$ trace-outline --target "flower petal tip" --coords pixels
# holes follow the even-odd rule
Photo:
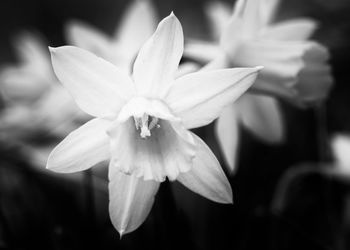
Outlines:
[[[49,156],[48,160],[47,160],[45,168],[48,170],[52,170],[53,168],[51,163],[50,156]]]
[[[231,192],[228,196],[227,194],[227,198],[226,196],[222,201],[223,204],[227,204],[232,205],[234,204],[233,199],[232,193]]]
[[[174,13],[172,10],[168,17],[166,17],[167,19],[170,18],[168,19],[173,18],[176,20],[178,19]]]
[[[59,170],[50,164],[51,165],[47,164],[46,167],[46,169],[52,171],[52,172],[61,173]]]
[[[231,196],[230,201],[228,204],[233,205],[234,203],[233,198]]]

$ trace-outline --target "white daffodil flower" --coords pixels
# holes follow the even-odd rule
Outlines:
[[[330,68],[327,63],[328,53],[327,49],[315,42],[307,40],[315,30],[317,25],[312,19],[300,18],[276,23],[272,23],[279,0],[237,0],[232,14],[231,8],[220,2],[215,2],[208,6],[207,13],[214,31],[214,36],[218,39],[217,43],[190,41],[185,51],[186,55],[202,62],[210,62],[203,70],[233,66],[243,66],[262,65],[264,68],[252,88],[255,94],[246,94],[232,107],[228,107],[219,118],[216,131],[226,161],[232,171],[234,170],[238,140],[238,122],[240,122],[257,136],[267,142],[280,142],[284,133],[282,116],[280,112],[277,100],[269,96],[257,95],[262,93],[281,97],[299,105],[311,102],[316,102],[326,98],[332,83]],[[224,128],[232,128],[225,131]]]
[[[131,76],[111,63],[85,50],[70,46],[51,48],[52,62],[55,73],[64,86],[68,89],[81,109],[92,116],[96,117],[68,135],[53,151],[48,159],[47,168],[57,172],[68,173],[85,170],[102,161],[109,160],[109,176],[110,216],[113,224],[121,235],[133,231],[141,225],[150,211],[159,185],[166,177],[170,180],[177,180],[193,191],[216,202],[232,203],[232,192],[228,181],[215,156],[204,142],[188,129],[205,125],[217,118],[223,107],[236,99],[252,85],[260,68],[241,68],[192,73],[175,79],[175,75],[183,52],[183,31],[180,23],[173,13],[160,22],[155,32],[140,49],[134,64]]]

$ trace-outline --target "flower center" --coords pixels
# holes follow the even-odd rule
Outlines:
[[[134,117],[135,125],[136,129],[139,130],[140,130],[140,134],[141,138],[146,139],[146,138],[151,136],[151,130],[154,128],[160,128],[160,126],[158,123],[159,119],[157,118],[144,113],[142,116],[143,117]]]

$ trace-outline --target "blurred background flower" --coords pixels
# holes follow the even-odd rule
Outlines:
[[[38,142],[43,141],[47,138],[59,138],[66,135],[73,129],[88,117],[77,108],[73,100],[66,91],[62,88],[53,72],[47,46],[37,34],[29,32],[22,32],[15,37],[14,42],[16,52],[19,62],[13,65],[3,66],[0,73],[0,83],[4,106],[0,115],[0,136],[1,140],[10,144],[22,146],[29,152],[28,159],[36,163],[41,163],[39,167],[44,168],[48,150],[44,147],[50,147],[52,145],[46,145],[43,147],[35,146],[29,141],[34,141]]]
[[[286,99],[298,105],[304,105],[308,103],[318,103],[326,98],[333,81],[328,63],[328,52],[326,48],[314,42],[307,41],[316,28],[316,22],[310,19],[302,18],[296,18],[281,22],[273,23],[279,7],[280,1],[276,0],[253,1],[247,0],[240,0],[235,3],[232,15],[230,11],[231,7],[221,2],[214,2],[209,4],[206,9],[211,24],[213,36],[219,42],[213,43],[199,41],[190,41],[186,50],[187,56],[209,64],[204,67],[206,71],[213,68],[223,68],[233,66],[247,66],[260,65],[265,66],[252,88],[255,91]],[[274,143],[281,141],[283,137],[283,121],[277,101],[268,96],[252,95],[244,95],[239,102],[232,107],[228,107],[218,120],[216,133],[226,161],[232,173],[235,169],[236,154],[238,143],[238,130],[237,122],[242,120],[242,124],[260,138],[267,142]],[[210,53],[202,53],[206,50]]]

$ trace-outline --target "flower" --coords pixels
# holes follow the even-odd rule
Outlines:
[[[318,102],[326,98],[333,81],[330,72],[330,67],[327,62],[329,56],[326,48],[315,42],[307,40],[315,30],[317,25],[312,19],[300,18],[276,23],[272,23],[279,0],[262,0],[258,1],[246,0],[238,0],[232,14],[229,7],[220,2],[216,2],[210,5],[207,10],[216,38],[221,41],[214,43],[195,41],[189,42],[184,53],[188,56],[204,62],[211,62],[203,69],[224,68],[231,66],[242,66],[263,65],[264,69],[251,89],[253,94],[245,94],[235,105],[226,109],[220,117],[217,124],[217,135],[227,163],[233,172],[236,155],[236,149],[238,142],[238,121],[260,138],[268,142],[278,142],[282,140],[284,132],[282,116],[277,102],[274,98],[257,94],[267,94],[283,98],[297,105],[302,106],[314,102]],[[225,133],[223,128],[231,128],[231,134]],[[208,53],[200,53],[204,50]]]
[[[300,18],[276,23],[272,23],[279,0],[261,0],[257,1],[247,0],[239,0],[236,4],[232,15],[228,16],[228,7],[218,2],[208,7],[208,15],[212,21],[212,26],[221,32],[219,44],[215,43],[191,42],[186,49],[186,54],[203,61],[211,61],[214,68],[232,66],[264,65],[264,69],[261,73],[257,81],[253,86],[253,90],[283,97],[295,103],[300,104],[317,101],[324,99],[327,95],[333,80],[330,74],[330,68],[327,62],[329,55],[327,49],[316,42],[307,40],[312,34],[317,26],[315,21],[305,18]],[[204,49],[208,52],[204,54],[199,52]]]
[[[26,32],[22,32],[16,37],[15,46],[19,61],[18,65],[13,65],[5,66],[1,69],[0,76],[0,81],[2,94],[5,101],[5,107],[2,111],[0,117],[0,136],[5,138],[11,138],[20,141],[42,132],[64,137],[68,132],[76,127],[76,123],[88,118],[76,106],[74,102],[67,92],[57,83],[58,81],[52,70],[49,53],[45,44],[36,33]]]
[[[31,32],[23,32],[16,36],[14,43],[19,63],[12,65],[6,65],[1,68],[0,77],[0,88],[4,103],[0,115],[0,141],[5,143],[10,149],[14,145],[20,148],[30,165],[40,171],[44,169],[49,153],[53,148],[52,142],[67,135],[71,131],[79,126],[88,119],[87,115],[78,109],[72,98],[64,88],[60,85],[52,69],[49,51],[39,35]]]
[[[172,180],[177,180],[193,191],[214,201],[224,203],[232,203],[232,191],[223,171],[214,155],[202,140],[187,129],[205,125],[211,122],[217,117],[224,106],[236,99],[251,86],[260,68],[246,68],[228,69],[188,74],[176,79],[174,77],[183,52],[183,31],[180,23],[173,13],[160,22],[155,32],[141,48],[134,63],[132,77],[114,65],[82,49],[71,46],[51,48],[52,62],[55,73],[64,86],[68,89],[81,109],[91,115],[96,117],[68,135],[53,151],[48,159],[47,168],[57,172],[68,173],[85,170],[102,161],[109,160],[109,190],[110,202],[109,209],[112,222],[121,235],[133,231],[141,225],[149,213],[159,186],[166,177]]]

